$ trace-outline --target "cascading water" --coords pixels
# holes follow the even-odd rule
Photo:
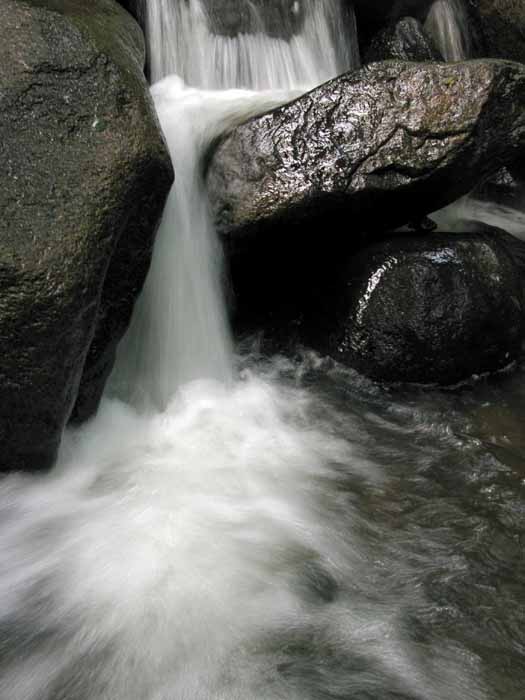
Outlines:
[[[459,61],[468,58],[470,54],[470,36],[467,12],[462,0],[434,0],[431,6],[425,23],[425,27],[433,37],[443,57],[448,61]]]
[[[111,382],[116,394],[134,403],[164,408],[182,383],[201,378],[211,378],[226,382],[232,377],[231,350],[221,286],[220,247],[216,241],[208,209],[200,167],[206,150],[216,137],[250,116],[280,104],[299,92],[335,75],[351,65],[352,44],[357,46],[356,36],[334,38],[333,28],[341,0],[305,1],[303,24],[300,33],[286,40],[273,38],[263,33],[263,22],[256,17],[255,34],[232,37],[217,36],[213,31],[213,16],[207,11],[203,0],[176,2],[153,0],[148,4],[148,29],[152,74],[162,76],[171,70],[198,87],[223,89],[215,92],[186,88],[179,78],[158,82],[152,92],[176,169],[177,181],[168,200],[155,249],[151,270],[128,333],[119,350],[117,365]],[[225,89],[239,87],[254,89],[269,88],[274,92],[247,93]],[[252,3],[244,0],[249,10]]]
[[[471,36],[465,0],[434,0],[426,19],[425,27],[434,40],[444,58],[449,62],[465,60],[471,57]],[[463,226],[466,219],[482,222],[490,226],[499,227],[521,239],[525,238],[525,215],[523,211],[525,201],[518,204],[522,210],[505,206],[499,206],[491,202],[478,201],[475,192],[462,198],[456,203],[447,207],[444,211],[431,215],[443,230],[454,230]]]
[[[303,23],[301,31],[287,39],[269,36],[265,33],[260,11],[252,0],[236,0],[236,13],[246,13],[253,16],[256,31],[248,33],[242,31],[235,36],[225,36],[214,31],[214,16],[205,0],[193,0],[177,2],[170,0],[149,0],[148,5],[148,26],[151,74],[155,81],[169,74],[178,74],[190,85],[205,88],[250,88],[255,90],[292,88],[314,86],[358,64],[359,58],[354,14],[351,5],[347,11],[348,32],[341,31],[343,12],[342,0],[297,0],[290,6],[290,13],[302,13]],[[284,32],[293,31],[283,16]],[[282,6],[291,4],[282,0]]]
[[[285,359],[236,358],[241,371],[235,375],[220,286],[220,252],[214,239],[199,164],[211,140],[238,121],[281,102],[289,93],[196,90],[172,75],[154,86],[153,94],[174,160],[178,181],[166,208],[149,278],[118,359],[111,388],[126,401],[105,397],[98,416],[86,427],[66,434],[56,469],[46,477],[10,476],[1,481],[0,503],[0,700],[421,700],[520,700],[522,687],[501,673],[501,659],[519,669],[520,660],[511,641],[519,635],[519,592],[510,586],[494,589],[493,562],[513,558],[514,540],[493,540],[492,520],[511,520],[516,485],[478,442],[467,437],[483,423],[468,404],[451,395],[408,395],[394,399],[356,375],[310,355],[295,363]],[[290,41],[258,35],[220,40],[201,25],[203,5],[195,0],[171,4],[150,0],[150,12],[165,12],[154,40],[161,43],[157,76],[175,68],[195,85],[289,88],[318,82],[341,68],[334,43],[322,58],[316,45],[322,25],[308,24],[308,11],[334,11],[336,2],[307,3],[303,30]],[[224,70],[205,74],[219,42]],[[478,402],[487,410],[499,400],[488,393]],[[496,634],[497,652],[485,641]],[[498,615],[496,630],[484,624]]]
[[[152,90],[160,119],[176,169],[176,183],[169,196],[157,238],[151,268],[142,294],[137,304],[129,330],[119,349],[118,358],[111,382],[115,393],[136,405],[165,408],[181,384],[198,379],[214,379],[229,384],[233,377],[232,349],[223,295],[221,273],[221,251],[213,229],[202,178],[201,161],[211,142],[223,132],[256,113],[272,108],[291,97],[290,93],[252,93],[245,91],[203,91],[186,87],[179,77],[171,77],[159,82]]]

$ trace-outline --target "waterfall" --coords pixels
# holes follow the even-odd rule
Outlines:
[[[220,245],[215,237],[202,176],[201,163],[211,143],[224,132],[253,115],[270,109],[342,70],[352,63],[350,43],[334,30],[341,0],[307,1],[304,6],[304,20],[297,34],[286,39],[271,37],[262,31],[262,20],[256,16],[256,34],[231,37],[219,36],[212,31],[212,16],[206,11],[202,0],[180,1],[152,0],[149,4],[149,39],[153,75],[159,77],[168,72],[178,73],[180,77],[161,80],[154,86],[152,93],[175,168],[176,178],[164,212],[147,281],[136,307],[130,327],[118,350],[116,365],[110,381],[111,392],[137,406],[165,409],[179,387],[187,382],[199,379],[214,379],[227,384],[232,380],[232,349],[224,301]],[[232,90],[240,85],[259,92]],[[185,87],[185,82],[199,87]]]
[[[201,379],[215,379],[227,385],[232,381],[232,349],[222,284],[222,251],[215,234],[208,206],[201,169],[202,160],[209,146],[220,134],[257,113],[268,110],[291,98],[295,93],[287,91],[252,92],[239,90],[205,91],[187,87],[179,77],[171,76],[157,83],[151,90],[176,171],[176,181],[169,195],[157,237],[150,270],[145,286],[135,308],[130,327],[118,350],[116,366],[111,379],[112,391],[134,405],[164,409],[180,386],[190,381]]]
[[[297,33],[286,38],[271,36],[264,32],[263,22],[256,6],[249,0],[239,0],[236,4],[238,14],[244,9],[255,17],[250,32],[242,32],[234,36],[222,35],[214,31],[214,17],[203,0],[149,0],[147,24],[151,74],[154,81],[169,74],[178,74],[190,85],[205,88],[219,88],[284,89],[317,85],[359,64],[354,13],[351,4],[343,11],[342,0],[296,0],[290,7],[290,13],[302,13],[302,24]],[[346,13],[349,31],[342,31],[340,26]],[[283,17],[285,31],[293,32]]]
[[[202,161],[212,141],[237,123],[288,100],[299,91],[356,64],[357,56],[335,30],[337,0],[275,0],[298,14],[293,37],[261,32],[217,36],[202,0],[149,0],[151,56],[155,84],[152,93],[175,167],[176,181],[165,208],[148,279],[120,349],[110,388],[120,398],[104,397],[98,415],[83,428],[67,429],[55,469],[49,475],[7,475],[0,491],[0,700],[304,700],[396,697],[416,700],[491,700],[511,694],[486,695],[484,675],[496,675],[502,658],[519,663],[507,645],[495,656],[493,642],[476,645],[475,611],[482,610],[483,633],[489,640],[501,608],[518,609],[519,587],[497,585],[494,562],[508,562],[509,541],[502,538],[503,521],[512,515],[512,482],[483,460],[483,479],[473,480],[471,465],[478,440],[459,440],[472,426],[457,417],[459,397],[419,392],[406,400],[309,353],[298,360],[244,356],[236,380],[221,281],[221,249],[214,233],[202,177]],[[234,0],[250,10],[251,28],[262,28],[261,0]],[[505,638],[505,626],[498,627],[498,646]]]
[[[426,19],[425,26],[434,39],[445,60],[450,61],[459,61],[469,57],[470,53],[470,39],[467,10],[462,0],[434,0]]]

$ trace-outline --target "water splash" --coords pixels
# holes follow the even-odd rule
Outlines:
[[[483,700],[475,657],[448,641],[413,639],[409,610],[425,618],[428,604],[420,587],[412,582],[433,572],[438,554],[446,563],[448,549],[439,542],[411,563],[415,544],[390,524],[391,500],[397,503],[403,490],[388,493],[385,467],[365,458],[363,446],[371,441],[357,414],[339,414],[319,397],[283,380],[287,373],[309,371],[278,360],[254,375],[248,369],[231,389],[210,381],[184,386],[164,412],[145,417],[126,405],[105,399],[98,417],[86,428],[67,433],[54,474],[40,478],[12,476],[3,481],[0,496],[0,600],[0,700],[301,700],[402,697],[417,700]],[[388,523],[375,519],[384,509]],[[412,536],[418,543],[421,536],[416,527]]]
[[[504,230],[519,239],[525,241],[525,210],[497,204],[489,201],[476,200],[475,196],[466,196],[439,211],[432,214],[431,216],[443,231],[461,231],[465,229],[465,222],[480,222]]]

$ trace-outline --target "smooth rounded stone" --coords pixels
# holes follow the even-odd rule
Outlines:
[[[374,244],[352,259],[341,278],[342,283],[319,311],[322,333],[312,344],[376,381],[452,385],[471,377],[503,369],[519,357],[525,328],[523,274],[523,262],[514,253],[514,239],[498,232],[453,234],[436,233],[420,236],[404,236]],[[524,244],[515,242],[521,252]]]
[[[511,162],[525,149],[525,67],[517,63],[489,60],[449,64],[396,62],[375,63],[332,80],[291,103],[240,125],[224,138],[211,157],[207,180],[211,203],[220,235],[231,245],[243,238],[276,233],[283,237],[294,225],[314,237],[317,230],[352,237],[357,231],[391,229],[435,211],[469,192],[475,185],[507,162]],[[343,230],[338,219],[348,222]]]
[[[471,29],[477,54],[490,57],[508,59],[525,63],[525,5],[523,0],[470,0],[467,4]]]
[[[132,17],[111,0],[34,0],[3,0],[0,6],[0,139],[3,165],[0,190],[0,352],[2,359],[0,370],[0,439],[2,443],[0,470],[48,468],[53,462],[63,429],[76,404],[76,418],[86,418],[94,412],[113,361],[116,345],[128,324],[133,306],[148,270],[155,231],[174,174],[142,73],[144,50],[142,34]]]
[[[370,42],[363,59],[363,64],[387,60],[396,60],[420,62],[427,61],[440,61],[444,59],[419,20],[411,17],[405,17],[389,25],[377,32]]]

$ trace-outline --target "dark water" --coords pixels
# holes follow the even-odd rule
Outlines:
[[[525,412],[525,370],[450,391],[381,387],[313,355],[267,360],[253,356],[241,361],[241,379],[232,390],[199,383],[183,390],[165,414],[142,415],[117,402],[105,401],[98,418],[81,431],[67,434],[57,469],[48,477],[7,477],[0,486],[0,700],[180,700],[208,698],[334,700],[523,700],[525,684],[525,437],[521,426]]]
[[[308,370],[289,367],[288,380],[306,386],[320,398],[318,419],[324,421],[330,416],[334,431],[357,446],[361,458],[382,468],[385,478],[379,487],[350,478],[341,464],[336,500],[341,512],[341,529],[350,510],[359,514],[359,534],[366,543],[369,570],[366,589],[354,590],[351,580],[342,582],[336,593],[328,584],[326,596],[347,596],[355,606],[356,597],[375,605],[379,599],[387,608],[391,600],[402,638],[408,639],[436,688],[407,694],[375,659],[373,663],[357,648],[347,655],[323,640],[316,650],[310,645],[306,659],[291,661],[285,672],[308,679],[304,697],[349,698],[408,698],[447,697],[446,685],[450,683],[450,696],[482,697],[522,700],[525,696],[525,468],[525,368],[448,390],[425,388],[381,387],[326,360],[315,367],[316,359]],[[473,674],[470,678],[446,678],[452,659]],[[348,677],[355,679],[355,688],[348,686]]]

